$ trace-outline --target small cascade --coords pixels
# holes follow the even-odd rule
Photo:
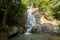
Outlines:
[[[31,6],[30,5],[27,17],[27,32],[26,30],[25,34],[31,34],[31,31],[32,27],[36,26],[36,20],[34,15],[33,14],[33,7]]]

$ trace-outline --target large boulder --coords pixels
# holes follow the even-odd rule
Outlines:
[[[9,26],[8,34],[9,38],[12,37],[14,37],[18,35],[19,34],[23,34],[25,32],[25,28],[21,26],[11,26],[10,28]]]
[[[10,26],[12,27],[9,27],[8,34],[8,36],[10,36],[17,33],[18,31],[18,27],[14,26]]]
[[[34,26],[31,30],[32,33],[40,33],[41,31],[41,25],[37,25],[39,26]]]
[[[57,32],[58,31],[58,27],[49,23],[44,23],[46,24],[41,24],[33,27],[31,31],[33,33],[46,33]]]

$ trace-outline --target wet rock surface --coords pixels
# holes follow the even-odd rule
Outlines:
[[[51,35],[55,34],[55,35],[59,34],[59,33],[58,29],[59,31],[58,26],[47,23],[44,24],[41,24],[36,26],[32,28],[31,32],[34,33],[42,34],[43,33],[47,33]]]

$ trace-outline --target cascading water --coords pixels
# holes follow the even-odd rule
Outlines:
[[[31,7],[33,6],[29,7],[29,11],[27,17],[27,27],[28,27],[26,32],[24,33],[27,34],[31,34],[31,32],[30,32],[32,28],[32,27],[36,26],[36,20],[34,15],[33,14],[33,7]]]

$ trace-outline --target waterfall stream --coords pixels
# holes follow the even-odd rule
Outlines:
[[[28,27],[26,32],[24,33],[27,34],[31,34],[31,32],[30,32],[32,28],[32,27],[36,26],[36,20],[34,15],[33,14],[33,7],[31,6],[30,5],[27,17],[27,27]]]

